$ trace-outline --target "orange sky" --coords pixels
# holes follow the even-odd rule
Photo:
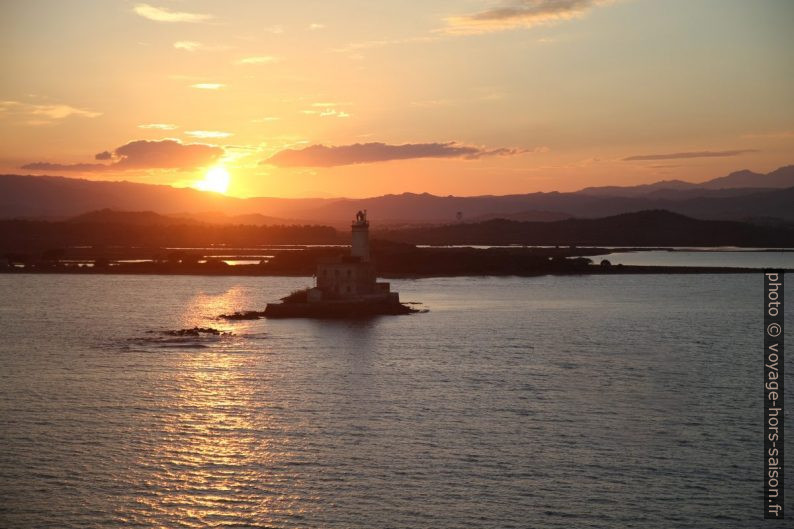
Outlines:
[[[0,172],[42,174],[199,187],[210,169],[215,178],[229,174],[229,194],[240,196],[368,196],[407,191],[462,195],[563,191],[598,185],[629,185],[676,178],[698,182],[744,168],[764,172],[794,162],[794,3],[787,0],[613,1],[591,0],[470,0],[422,2],[298,1],[289,3],[164,0],[153,2],[88,0],[36,2],[17,0],[0,5],[1,82],[0,90]]]

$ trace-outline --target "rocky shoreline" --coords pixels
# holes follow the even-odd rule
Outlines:
[[[623,265],[603,266],[591,264],[573,268],[555,269],[551,268],[516,270],[464,270],[453,272],[399,273],[387,272],[378,275],[386,279],[404,279],[438,277],[481,276],[511,276],[530,277],[546,275],[585,275],[589,274],[608,275],[631,274],[737,274],[760,273],[761,268],[715,267]],[[42,274],[161,275],[228,276],[289,277],[304,277],[312,275],[303,270],[287,271],[263,270],[255,265],[241,265],[219,269],[208,267],[129,267],[121,265],[112,267],[99,268],[89,267],[72,267],[0,268],[0,274]],[[231,319],[246,319],[229,315]]]
[[[610,252],[640,251],[649,249],[624,248],[572,247],[543,248],[539,247],[507,247],[485,248],[459,247],[416,247],[408,245],[376,244],[373,252],[379,278],[451,277],[460,276],[524,276],[600,274],[693,274],[716,273],[759,273],[759,268],[709,267],[703,266],[613,265],[608,262]],[[272,251],[272,258],[255,263],[231,265],[216,257],[209,255],[178,253],[168,259],[130,260],[130,255],[114,260],[87,249],[81,251],[79,263],[65,259],[42,258],[38,259],[0,261],[0,273],[120,274],[160,275],[237,276],[310,276],[315,274],[317,263],[346,252],[346,247],[302,247],[286,250]],[[73,251],[69,249],[67,257],[73,259]]]

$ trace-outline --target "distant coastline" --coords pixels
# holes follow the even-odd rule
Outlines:
[[[656,274],[737,274],[760,273],[761,269],[755,268],[721,267],[657,266],[617,265],[608,270],[595,265],[591,265],[586,268],[575,270],[568,270],[528,272],[523,274],[482,272],[478,273],[455,273],[441,274],[437,273],[421,274],[382,274],[378,276],[387,279],[411,279],[441,277],[492,276],[535,277],[547,275],[621,275]],[[33,274],[104,275],[169,275],[202,276],[259,277],[311,277],[311,274],[299,273],[265,273],[253,269],[252,265],[240,265],[228,270],[204,269],[141,269],[134,270],[123,267],[109,269],[85,268],[16,270],[10,269],[0,269],[0,274]],[[794,272],[794,269],[787,269],[786,272]]]
[[[611,253],[662,251],[676,252],[670,248],[628,248],[572,247],[550,248],[520,247],[481,248],[461,247],[431,247],[421,248],[404,245],[389,245],[377,249],[375,255],[380,271],[379,276],[385,278],[412,278],[474,276],[513,276],[532,277],[546,275],[684,274],[707,274],[758,273],[761,267],[717,266],[677,266],[612,264],[609,259]],[[170,257],[159,260],[140,259],[114,260],[109,256],[119,254],[119,248],[110,253],[97,250],[90,256],[91,249],[82,249],[83,255],[81,262],[52,260],[41,260],[25,264],[11,262],[0,265],[0,273],[13,274],[75,274],[237,276],[284,276],[307,277],[312,276],[317,261],[344,251],[344,247],[306,247],[297,246],[284,250],[269,250],[275,255],[256,264],[229,264],[215,255],[194,253],[184,250],[171,252]],[[701,249],[697,250],[709,254],[709,250]],[[770,251],[792,252],[786,249]]]

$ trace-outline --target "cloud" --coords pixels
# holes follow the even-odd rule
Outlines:
[[[220,83],[197,83],[190,86],[193,88],[207,90],[218,90],[223,88],[227,85]]]
[[[37,162],[23,165],[22,169],[42,171],[63,171],[96,172],[113,170],[148,169],[170,169],[187,170],[205,166],[214,163],[225,153],[221,147],[202,144],[184,144],[177,140],[167,139],[165,140],[136,140],[116,148],[113,152],[104,151],[95,155],[95,159],[112,161],[107,164],[80,163],[72,164],[65,164],[45,162]]]
[[[541,25],[545,25],[581,17],[590,9],[610,2],[610,0],[512,0],[505,3],[500,7],[496,7],[468,15],[454,16],[446,18],[447,26],[441,31],[451,34],[479,34],[521,28],[529,28]]]
[[[663,154],[656,154],[636,155],[623,158],[623,161],[642,161],[663,160],[680,159],[697,158],[728,157],[737,156],[746,153],[760,152],[758,150],[752,149],[745,149],[743,150],[713,151],[706,151],[686,152]]]
[[[332,108],[326,108],[322,109],[312,109],[302,110],[301,113],[308,115],[316,115],[322,117],[330,117],[345,118],[350,117],[350,114],[344,111],[339,110]]]
[[[178,41],[173,44],[174,48],[183,50],[191,52],[198,50],[202,48],[202,44],[198,42],[192,41]]]
[[[192,131],[185,131],[185,134],[197,138],[224,138],[229,137],[233,135],[233,133],[220,131],[194,130]]]
[[[172,11],[165,8],[160,8],[146,4],[138,4],[132,9],[135,13],[149,20],[160,22],[187,22],[194,23],[207,21],[213,18],[212,15]]]
[[[284,30],[283,26],[279,25],[274,25],[264,28],[264,31],[276,35],[283,34]]]
[[[341,105],[349,105],[349,103],[317,102],[311,104],[312,109],[307,109],[301,110],[301,113],[308,115],[316,115],[322,117],[330,117],[345,118],[350,117],[350,113],[334,108]]]
[[[34,162],[21,166],[22,169],[37,171],[65,171],[88,172],[98,172],[106,170],[111,166],[105,164],[80,163],[72,164],[65,164],[45,162]]]
[[[317,30],[323,29],[327,26],[325,24],[317,23],[311,23],[308,27],[308,29],[312,31]]]
[[[138,128],[144,129],[167,130],[174,130],[178,128],[178,126],[173,124],[163,123],[150,123],[148,124],[142,124],[138,125]]]
[[[280,60],[279,58],[271,56],[253,56],[249,57],[243,58],[238,61],[238,64],[265,64],[279,62]]]
[[[27,124],[32,125],[41,125],[56,122],[73,116],[87,118],[101,117],[102,113],[78,108],[63,104],[30,104],[17,101],[6,100],[0,102],[0,117],[5,117],[21,119]]]
[[[169,168],[190,169],[202,166],[216,161],[223,153],[223,148],[202,144],[184,144],[176,140],[167,139],[158,141],[140,140],[130,142],[116,149],[113,153],[118,160],[115,165],[119,167],[130,168]]]
[[[189,52],[204,51],[210,52],[217,51],[223,51],[231,49],[231,47],[226,45],[208,45],[195,41],[178,41],[173,44],[173,48]]]
[[[326,167],[419,158],[451,158],[476,159],[486,156],[508,156],[522,153],[526,150],[502,148],[491,150],[449,142],[447,143],[435,143],[390,145],[382,143],[360,143],[343,146],[327,146],[318,144],[299,149],[284,149],[261,163],[283,167]]]

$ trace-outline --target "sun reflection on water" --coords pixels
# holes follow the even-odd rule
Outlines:
[[[262,382],[263,370],[267,369],[266,345],[257,350],[245,349],[232,335],[202,348],[162,356],[162,393],[168,398],[159,408],[156,419],[143,427],[150,430],[149,445],[137,463],[145,477],[130,512],[119,513],[119,521],[155,527],[203,527],[221,524],[269,524],[275,520],[298,515],[305,509],[305,499],[297,496],[292,485],[301,479],[290,466],[296,451],[291,448],[284,426],[273,419],[268,402],[269,387]],[[246,301],[242,289],[232,288],[220,294],[199,293],[186,306],[180,322],[187,328],[208,326],[208,318],[240,309]],[[243,325],[214,320],[212,326],[226,332],[238,331]]]
[[[243,289],[239,287],[232,287],[219,294],[201,292],[195,295],[186,305],[181,316],[180,323],[186,328],[209,326],[207,322],[211,322],[211,326],[224,332],[231,332],[235,327],[234,323],[218,318],[221,314],[227,314],[244,309],[246,303],[250,302]]]

